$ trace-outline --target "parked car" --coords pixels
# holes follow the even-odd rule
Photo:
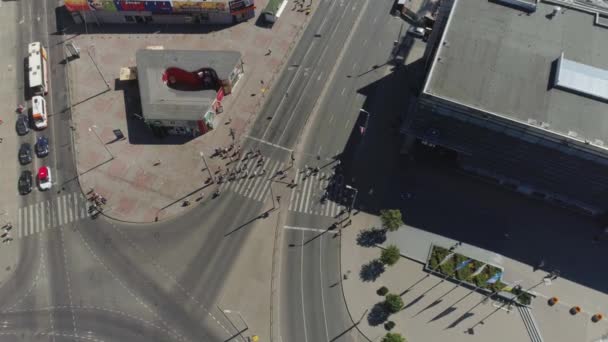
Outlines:
[[[422,27],[415,27],[413,26],[408,29],[407,33],[415,37],[422,38],[425,36],[425,29]]]
[[[42,129],[46,128],[48,124],[46,107],[46,103],[45,99],[41,96],[34,96],[32,99],[32,116],[36,129]]]
[[[18,183],[18,188],[19,192],[21,195],[25,195],[31,192],[32,188],[32,175],[31,171],[27,170],[21,172]]]
[[[36,155],[40,158],[42,158],[48,155],[49,153],[49,147],[48,138],[44,136],[39,136],[37,139],[35,146]]]
[[[17,118],[16,126],[16,130],[19,136],[20,135],[26,135],[29,131],[29,120],[26,114],[19,114]]]
[[[20,147],[18,155],[19,161],[21,165],[25,165],[30,163],[32,161],[32,157],[31,146],[29,143],[22,143]]]
[[[38,184],[40,189],[43,190],[47,190],[51,188],[52,184],[52,179],[51,172],[50,168],[46,166],[43,166],[39,168],[38,173]]]

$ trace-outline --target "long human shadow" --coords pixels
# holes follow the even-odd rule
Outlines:
[[[265,218],[269,216],[268,215],[272,210],[272,209],[263,213],[252,218],[248,221],[240,225],[231,231],[225,234],[224,233],[224,237],[228,237],[229,236],[237,231],[238,231],[255,221],[261,218]]]
[[[466,298],[474,292],[469,292],[461,298],[452,304],[447,308],[431,319],[428,323],[435,321],[444,317],[456,310],[457,308],[458,307],[454,306]]]
[[[423,293],[416,298],[410,302],[405,306],[404,306],[403,310],[407,309],[411,307],[417,303],[424,298],[426,294],[433,290],[434,288],[438,286],[445,281],[442,279]]]
[[[420,283],[426,279],[430,277],[430,274],[428,274],[426,275],[417,281],[409,287],[402,292],[401,291],[400,296],[402,296],[409,292],[410,290]]]
[[[423,312],[441,303],[442,302],[444,297],[455,290],[460,286],[456,285],[454,287],[438,298],[433,302],[424,308],[414,315],[414,317],[417,316]]]

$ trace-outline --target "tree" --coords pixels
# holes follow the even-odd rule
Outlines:
[[[400,210],[396,209],[390,209],[386,210],[380,210],[380,217],[382,224],[383,228],[389,231],[395,231],[399,229],[399,227],[403,225],[402,216]]]
[[[400,258],[400,252],[399,248],[395,245],[390,245],[385,249],[383,249],[381,253],[380,260],[383,264],[390,266],[394,265]]]
[[[385,303],[387,308],[390,313],[395,313],[399,311],[403,308],[404,304],[402,299],[399,295],[395,294],[388,294],[385,299]]]
[[[399,334],[397,333],[388,333],[383,337],[382,342],[406,342],[406,339]]]

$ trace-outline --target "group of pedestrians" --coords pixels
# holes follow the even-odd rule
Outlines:
[[[101,195],[96,192],[92,187],[87,194],[90,196],[86,199],[90,202],[88,209],[89,214],[93,214],[95,216],[103,212],[104,206],[107,202],[107,199]]]
[[[2,242],[4,243],[8,243],[12,241],[13,241],[13,239],[10,235],[10,231],[12,230],[12,225],[11,223],[7,223],[2,227],[2,231],[0,235],[0,238],[2,238]]]

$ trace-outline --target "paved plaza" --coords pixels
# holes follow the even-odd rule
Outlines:
[[[92,189],[108,199],[105,214],[116,219],[134,222],[150,222],[167,218],[189,208],[183,205],[184,201],[192,203],[208,197],[215,189],[214,185],[206,186],[205,181],[210,175],[200,155],[203,151],[210,170],[217,170],[218,165],[224,167],[227,161],[209,157],[216,147],[224,147],[232,142],[231,129],[237,142],[242,139],[256,115],[273,83],[311,16],[287,6],[277,23],[271,28],[256,25],[255,19],[229,27],[202,27],[199,32],[174,33],[178,28],[159,27],[157,31],[136,26],[131,27],[144,32],[128,32],[130,25],[122,25],[120,30],[112,26],[90,27],[89,32],[81,32],[68,37],[81,49],[81,58],[69,61],[71,103],[73,107],[74,136],[77,154],[79,179],[84,192]],[[241,52],[244,65],[244,74],[237,84],[233,93],[227,96],[223,102],[223,113],[216,117],[216,129],[204,135],[191,140],[170,137],[159,139],[137,118],[138,98],[133,85],[118,81],[120,68],[135,65],[135,52],[139,49],[161,46],[165,49],[212,50],[235,50]],[[113,132],[119,128],[127,139],[119,140]],[[264,8],[267,0],[255,2],[258,8]],[[183,30],[193,30],[188,26]]]

